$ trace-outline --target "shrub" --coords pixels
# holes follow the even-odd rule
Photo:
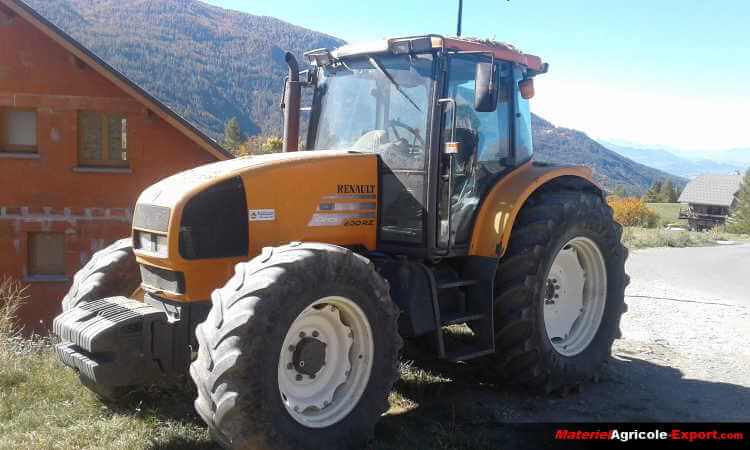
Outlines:
[[[644,203],[641,199],[634,197],[629,197],[625,198],[610,196],[607,203],[612,207],[615,220],[623,226],[638,226],[652,228],[656,226],[658,219],[658,215]]]
[[[281,152],[283,145],[283,138],[276,136],[269,136],[257,135],[249,138],[233,152],[239,157],[243,156],[268,154]]]

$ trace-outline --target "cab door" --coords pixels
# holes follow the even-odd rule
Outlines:
[[[513,73],[511,63],[495,61],[496,83],[498,87],[497,106],[493,112],[479,112],[474,107],[476,68],[479,61],[489,61],[488,56],[477,54],[459,54],[450,57],[444,96],[455,101],[456,126],[455,139],[459,144],[458,154],[450,155],[442,154],[440,163],[438,220],[436,240],[440,249],[449,249],[454,254],[462,254],[468,246],[475,214],[484,195],[496,181],[515,166],[512,149]],[[441,145],[451,140],[452,126],[450,108],[446,108],[443,117]]]

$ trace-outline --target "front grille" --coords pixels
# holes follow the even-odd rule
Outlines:
[[[165,291],[181,294],[185,293],[185,283],[184,274],[181,272],[172,271],[151,266],[141,264],[141,275],[143,283],[147,286]]]
[[[135,208],[133,219],[133,227],[155,231],[166,232],[168,231],[169,220],[170,216],[170,209],[166,207],[146,204],[137,204]]]

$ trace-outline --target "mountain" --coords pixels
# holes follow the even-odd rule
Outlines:
[[[592,168],[596,179],[611,191],[619,186],[623,187],[628,195],[642,195],[656,181],[671,179],[676,187],[681,189],[686,185],[687,180],[636,162],[608,149],[582,132],[575,130],[555,126],[549,122],[533,114],[532,124],[535,154],[534,158],[539,161],[569,164],[581,164]]]
[[[257,16],[223,9],[192,0],[24,0],[32,7],[160,100],[217,140],[222,136],[225,124],[232,116],[237,118],[244,133],[250,135],[263,131],[280,135],[282,119],[279,104],[283,80],[287,72],[284,55],[288,49],[301,58],[303,52],[315,48],[340,46],[344,41],[328,35],[293,25],[271,17]]]
[[[750,148],[738,148],[724,151],[719,153],[720,160],[728,162],[732,162],[746,167],[750,166]]]
[[[305,50],[324,47],[333,48],[343,44],[342,40],[272,18],[226,10],[193,0],[25,0],[39,12],[152,94],[216,139],[221,138],[225,123],[232,117],[237,117],[243,132],[248,135],[259,133],[281,134],[282,120],[279,105],[282,83],[287,71],[283,57],[287,49],[300,57]],[[597,179],[610,189],[621,186],[634,196],[643,193],[654,181],[664,179],[670,175],[633,162],[608,150],[581,132],[556,127],[538,117],[533,117],[536,159],[550,162],[587,165],[594,168]],[[685,180],[673,177],[676,186],[684,186]]]
[[[621,145],[609,142],[603,140],[602,144],[609,149],[642,164],[673,174],[689,178],[693,178],[701,174],[710,173],[719,173],[729,174],[742,169],[743,164],[731,162],[731,156],[724,158],[704,159],[706,158],[692,159],[684,156],[680,156],[670,151],[658,148],[646,148]],[[739,157],[743,156],[738,148]],[[750,150],[747,155],[750,157]]]

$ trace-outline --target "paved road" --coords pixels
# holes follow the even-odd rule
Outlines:
[[[741,245],[724,245],[712,247],[684,248],[657,248],[631,251],[626,267],[632,281],[627,293],[630,296],[645,296],[655,298],[672,298],[680,300],[687,300],[750,306],[750,243]]]

